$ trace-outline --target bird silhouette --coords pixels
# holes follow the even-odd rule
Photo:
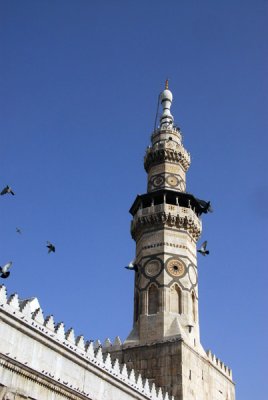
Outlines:
[[[54,252],[55,254],[55,246],[51,243],[48,241],[47,242],[47,246],[46,246],[48,249],[48,253]]]
[[[204,242],[203,242],[200,249],[198,250],[197,251],[204,256],[208,255],[209,253],[208,249],[207,251],[206,249],[207,245],[207,241],[206,241]]]
[[[11,188],[10,186],[9,188],[8,184],[1,192],[0,195],[10,194],[14,196],[15,194]]]
[[[21,229],[17,227],[16,228],[16,232],[20,234],[22,233]]]
[[[12,262],[9,262],[4,265],[5,266],[0,267],[0,277],[4,279],[8,277],[10,274],[9,268],[10,269],[12,265]]]
[[[211,207],[211,202],[209,201],[207,202],[203,200],[199,199],[196,198],[197,201],[201,209],[201,212],[204,213],[213,212],[212,205]]]
[[[125,267],[125,268],[129,270],[133,270],[137,272],[138,271],[138,267],[137,264],[134,263],[134,259],[133,261],[129,263],[129,265]]]

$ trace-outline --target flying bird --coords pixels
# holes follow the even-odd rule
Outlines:
[[[10,274],[9,268],[10,269],[12,265],[12,262],[9,262],[4,265],[5,266],[0,267],[0,278],[4,278],[3,279],[7,278]]]
[[[11,188],[10,186],[9,188],[8,184],[1,192],[0,195],[10,194],[14,196],[15,194]]]
[[[133,261],[129,263],[129,265],[125,267],[125,268],[129,270],[133,270],[137,272],[138,271],[138,267],[137,264],[134,263],[134,259]]]
[[[55,254],[55,246],[51,243],[48,241],[47,242],[47,246],[46,246],[48,249],[48,253],[54,252]]]
[[[203,242],[200,249],[198,250],[197,251],[204,256],[209,254],[209,252],[210,251],[206,250],[207,245],[207,241]]]
[[[22,233],[21,229],[17,227],[16,228],[16,232],[20,234]]]
[[[197,201],[201,209],[201,212],[204,213],[213,212],[212,205],[211,207],[211,202],[209,201],[207,202],[203,200],[199,199],[196,198]]]

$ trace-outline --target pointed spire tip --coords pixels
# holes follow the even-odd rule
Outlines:
[[[170,80],[166,79],[165,84],[165,89],[168,89],[169,81]]]

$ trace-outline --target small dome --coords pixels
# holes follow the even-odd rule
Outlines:
[[[170,90],[166,89],[161,93],[161,101],[169,100],[171,103],[173,99],[173,96]]]

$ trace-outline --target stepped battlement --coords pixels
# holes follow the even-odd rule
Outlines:
[[[63,347],[76,357],[90,365],[95,367],[102,372],[107,374],[121,383],[136,391],[140,399],[163,400],[175,400],[166,391],[164,394],[161,388],[156,388],[155,384],[150,384],[148,379],[144,379],[132,369],[128,369],[126,365],[120,365],[118,360],[112,361],[109,353],[104,354],[100,341],[85,340],[83,335],[76,336],[73,328],[66,330],[63,322],[56,323],[52,314],[45,318],[37,298],[21,300],[17,294],[13,294],[8,297],[5,286],[0,285],[0,317],[2,321],[9,321],[11,317],[13,325],[19,330],[21,325],[34,331],[53,344],[57,344]],[[53,380],[62,386],[88,398],[90,394],[83,391],[82,388],[72,386],[72,384],[62,380],[61,376],[56,376],[53,371],[41,370],[37,374]],[[1,364],[9,364],[14,362],[18,365],[26,366],[31,371],[31,365],[28,358],[20,359],[14,349],[14,355],[11,351],[3,355]],[[118,336],[112,345],[116,347],[121,347],[121,341]],[[112,342],[104,341],[104,347],[110,346]]]

